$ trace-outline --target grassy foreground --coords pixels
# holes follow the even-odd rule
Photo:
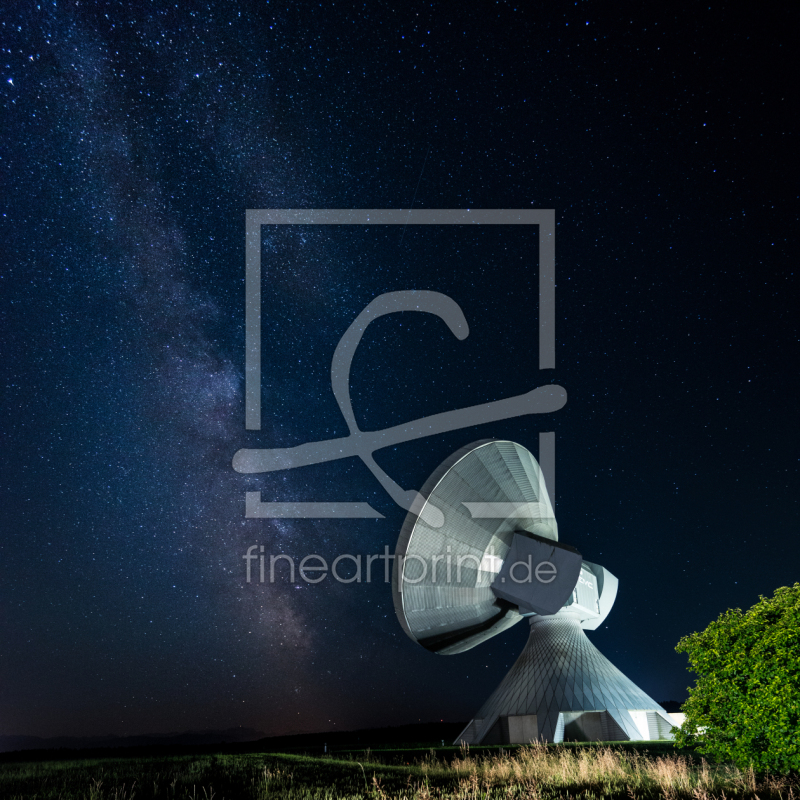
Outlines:
[[[796,777],[760,776],[725,765],[712,765],[683,754],[654,755],[628,748],[605,746],[574,747],[531,745],[476,756],[464,748],[449,761],[438,759],[434,751],[412,763],[390,763],[391,753],[351,755],[345,760],[332,756],[315,757],[294,755],[258,754],[165,757],[7,763],[0,765],[0,797],[10,800],[181,800],[266,800],[274,798],[297,800],[368,798],[423,800],[430,798],[534,798],[541,800],[560,798],[643,800],[653,798],[704,800],[742,798],[800,800],[800,783]]]

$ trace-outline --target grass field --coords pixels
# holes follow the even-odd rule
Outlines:
[[[643,800],[650,798],[706,800],[740,798],[800,800],[798,778],[759,776],[724,765],[708,765],[704,760],[665,749],[594,745],[574,746],[534,745],[502,749],[421,751],[379,751],[316,756],[257,753],[137,758],[76,759],[67,761],[11,762],[0,764],[0,796],[5,800],[186,800],[265,800],[275,798],[302,800],[357,798],[464,798],[566,798]]]

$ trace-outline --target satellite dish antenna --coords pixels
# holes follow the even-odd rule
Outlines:
[[[531,635],[516,663],[454,743],[481,744],[521,743],[536,740],[648,740],[672,738],[670,731],[675,724],[665,710],[608,661],[589,641],[583,630],[594,630],[605,620],[616,598],[618,580],[604,567],[584,560],[576,549],[558,541],[558,527],[539,464],[527,449],[512,441],[482,440],[462,448],[443,462],[419,491],[424,504],[411,510],[404,521],[396,548],[392,584],[395,611],[405,632],[418,644],[440,655],[453,655],[475,647],[527,618]]]

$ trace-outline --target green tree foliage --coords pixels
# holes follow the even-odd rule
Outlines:
[[[677,746],[696,745],[699,752],[718,760],[731,761],[743,769],[751,765],[758,771],[786,772],[800,769],[800,582],[791,587],[779,587],[771,598],[761,596],[760,601],[744,613],[739,609],[729,609],[703,631],[681,638],[676,651],[687,653],[691,670],[698,676],[695,687],[689,689],[689,698],[682,708],[687,720],[676,735]]]

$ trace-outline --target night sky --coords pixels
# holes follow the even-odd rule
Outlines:
[[[477,438],[511,438],[537,453],[539,431],[555,431],[559,537],[620,578],[618,600],[602,629],[588,635],[601,652],[656,700],[684,699],[691,677],[675,643],[731,607],[744,608],[798,578],[798,486],[797,183],[796,7],[673,4],[523,3],[76,3],[6,2],[2,11],[2,236],[2,511],[0,534],[0,734],[59,735],[137,734],[244,726],[275,734],[470,719],[516,659],[528,635],[525,623],[459,657],[436,656],[410,641],[396,620],[388,583],[289,582],[246,583],[243,555],[251,544],[294,557],[392,552],[405,514],[356,458],[262,475],[238,475],[230,462],[240,447],[287,447],[348,434],[329,384],[332,351],[352,320],[377,294],[410,288],[443,292],[460,304],[471,329],[461,342],[433,315],[404,312],[370,324],[353,362],[350,391],[358,423],[371,430],[559,383],[570,397],[561,411],[482,425],[380,450],[375,459],[403,489],[417,489],[446,456]],[[556,367],[539,371],[536,229],[515,227],[265,227],[262,232],[263,430],[245,431],[245,211],[249,208],[416,208],[556,209]],[[261,491],[263,500],[369,502],[383,519],[244,519],[245,491]]]

